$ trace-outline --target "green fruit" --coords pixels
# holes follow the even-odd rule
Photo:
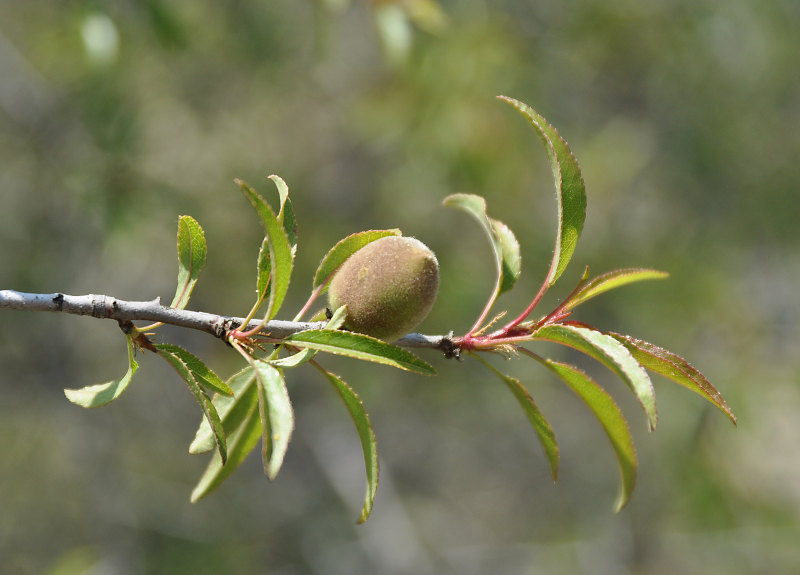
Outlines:
[[[387,236],[370,243],[357,251],[344,262],[334,276],[329,287],[329,303],[332,310],[347,305],[345,328],[388,341],[396,339],[410,332],[427,316],[437,296],[439,281],[439,271],[438,262],[433,252],[421,242],[413,238],[398,236]]]

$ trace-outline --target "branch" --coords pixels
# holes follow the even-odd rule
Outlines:
[[[0,290],[0,309],[58,312],[126,322],[139,320],[157,322],[206,332],[224,341],[230,331],[241,326],[245,318],[172,308],[160,304],[160,297],[150,301],[124,301],[109,296],[92,294],[79,296],[73,296],[61,293],[39,294],[20,292],[13,290]],[[326,322],[299,322],[272,320],[262,326],[259,333],[271,339],[282,340],[297,332],[313,329],[322,329]],[[430,336],[414,333],[405,336],[393,343],[406,347],[442,349],[446,355],[454,353],[451,336]],[[252,320],[245,329],[255,329],[261,324],[260,320]]]

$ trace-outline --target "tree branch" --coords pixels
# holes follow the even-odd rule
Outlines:
[[[132,301],[120,300],[109,296],[92,294],[79,296],[74,296],[61,293],[39,294],[20,292],[13,290],[0,290],[0,309],[59,312],[124,322],[135,321],[152,321],[206,332],[224,341],[230,331],[241,326],[244,318],[173,308],[161,305],[159,298],[149,301]],[[322,329],[326,322],[297,322],[272,320],[263,325],[259,334],[272,339],[282,340],[297,332],[313,329]],[[441,349],[447,356],[454,353],[451,336],[431,336],[415,333],[405,336],[393,343],[406,347]],[[256,329],[261,320],[252,320],[245,329]]]

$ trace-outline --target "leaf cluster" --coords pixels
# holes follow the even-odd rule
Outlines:
[[[339,376],[326,369],[317,358],[320,353],[339,355],[426,375],[436,374],[433,367],[403,347],[342,329],[346,309],[319,311],[311,319],[325,320],[324,327],[277,337],[269,332],[269,322],[279,314],[288,292],[298,244],[297,224],[286,182],[272,175],[279,197],[275,208],[244,181],[235,181],[263,224],[265,234],[257,260],[254,304],[243,323],[225,334],[226,341],[244,358],[245,367],[225,382],[189,351],[168,343],[152,343],[151,335],[160,325],[126,329],[129,369],[121,379],[65,392],[69,400],[84,407],[100,407],[118,398],[139,368],[134,353],[141,348],[153,351],[177,371],[198,403],[204,416],[188,451],[193,454],[215,452],[190,497],[195,502],[213,491],[229,477],[261,440],[264,472],[272,480],[280,470],[296,425],[285,373],[307,363],[318,371],[340,397],[355,426],[362,446],[367,483],[360,521],[370,516],[378,484],[377,442],[369,417],[357,393]],[[477,195],[457,194],[446,197],[444,204],[464,211],[478,223],[492,246],[496,279],[492,293],[470,330],[460,337],[444,337],[446,356],[474,358],[505,384],[519,403],[540,440],[554,479],[558,478],[559,450],[555,433],[527,388],[517,379],[501,372],[485,356],[492,354],[529,357],[551,371],[585,402],[607,434],[619,465],[621,484],[616,507],[620,510],[629,500],[636,484],[637,458],[628,422],[612,397],[593,379],[575,366],[542,357],[528,347],[538,341],[551,341],[579,350],[612,371],[626,384],[642,406],[652,431],[657,423],[655,393],[647,370],[661,375],[701,395],[722,410],[735,423],[735,416],[715,387],[685,359],[658,346],[626,335],[604,331],[570,318],[577,307],[606,291],[635,282],[665,278],[666,272],[637,268],[615,270],[590,278],[588,267],[573,291],[550,312],[531,319],[544,294],[557,283],[572,258],[584,224],[586,208],[585,187],[578,164],[567,143],[545,119],[526,104],[507,97],[499,97],[522,113],[536,131],[550,160],[556,190],[557,226],[553,259],[540,289],[522,312],[499,328],[495,325],[505,312],[487,320],[499,297],[514,287],[521,272],[520,246],[513,232],[502,222],[489,216],[485,200]],[[191,216],[180,216],[177,226],[178,283],[171,307],[184,310],[206,261],[207,249],[203,230]],[[310,296],[293,319],[300,322],[326,290],[339,267],[355,252],[381,237],[402,234],[398,229],[359,231],[337,242],[323,257],[313,277]],[[260,320],[256,328],[246,329],[257,316]]]

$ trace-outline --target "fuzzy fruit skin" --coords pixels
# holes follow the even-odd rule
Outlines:
[[[333,311],[343,305],[348,306],[344,327],[352,331],[372,336],[387,341],[391,341],[409,333],[425,318],[435,302],[439,284],[439,265],[434,253],[424,244],[414,238],[399,236],[387,236],[370,243],[357,251],[343,263],[332,279],[328,293],[330,306]]]

